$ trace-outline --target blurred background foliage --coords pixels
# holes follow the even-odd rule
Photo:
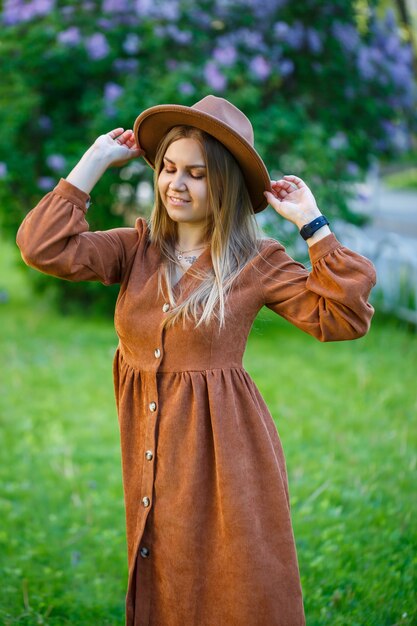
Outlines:
[[[411,24],[405,0],[396,3],[374,0],[306,0],[296,3],[285,0],[89,0],[82,2],[51,0],[4,0],[0,16],[2,32],[0,62],[2,81],[0,108],[0,222],[4,231],[13,237],[24,215],[70,170],[97,136],[119,126],[131,128],[137,115],[147,107],[161,103],[192,104],[209,93],[228,98],[248,115],[254,125],[256,145],[274,178],[290,171],[306,179],[326,215],[358,222],[362,217],[348,209],[354,182],[362,178],[373,158],[394,159],[412,149],[417,123],[416,106],[415,57]],[[105,229],[132,223],[137,215],[148,215],[152,204],[152,172],[141,159],[121,169],[110,169],[92,192],[93,205],[88,214],[91,229]],[[62,305],[80,301],[86,306],[112,308],[115,292],[96,285],[70,285],[59,280]],[[267,210],[261,217],[271,235],[281,238],[285,225],[275,218],[269,223]],[[46,284],[58,287],[49,277]]]

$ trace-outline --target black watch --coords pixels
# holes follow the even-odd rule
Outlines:
[[[330,225],[328,220],[323,214],[304,226],[300,229],[300,233],[304,240],[309,239],[314,233],[325,225]]]

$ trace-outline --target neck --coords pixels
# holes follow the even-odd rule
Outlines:
[[[190,228],[189,225],[182,224],[178,224],[177,239],[176,247],[180,250],[192,250],[196,248],[199,248],[209,243],[203,239],[203,229],[199,228]]]

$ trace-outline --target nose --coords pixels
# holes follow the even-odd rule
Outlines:
[[[178,191],[183,190],[187,187],[186,186],[184,179],[184,174],[183,174],[178,171],[177,171],[171,180],[169,186],[173,191],[178,190]]]

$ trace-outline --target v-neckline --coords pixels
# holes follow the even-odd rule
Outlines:
[[[190,271],[193,267],[197,266],[200,264],[203,257],[210,256],[210,246],[207,246],[203,251],[197,258],[195,262],[186,270],[185,271],[179,279],[173,286],[172,284],[172,289],[175,290],[184,280],[190,276],[191,276]]]

